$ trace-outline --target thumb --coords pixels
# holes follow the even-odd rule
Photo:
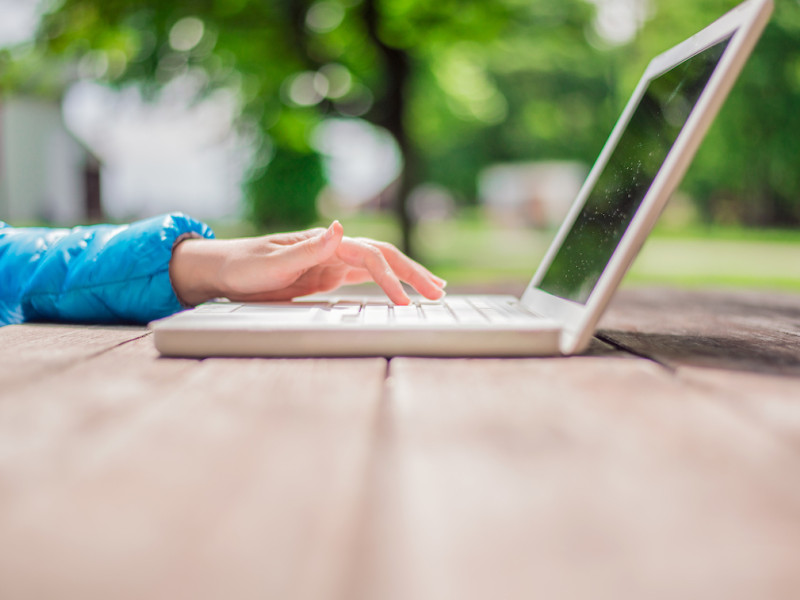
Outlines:
[[[330,258],[336,251],[343,237],[343,227],[336,219],[324,232],[286,248],[282,254],[283,266],[287,271],[301,272],[305,271]]]

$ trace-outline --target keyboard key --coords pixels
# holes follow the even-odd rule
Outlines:
[[[453,324],[457,322],[452,312],[444,305],[437,305],[421,304],[420,309],[426,322],[430,324]]]
[[[388,305],[375,305],[369,304],[364,306],[361,312],[363,316],[361,321],[366,325],[383,325],[388,324],[390,319],[391,309]]]
[[[423,320],[417,306],[412,304],[407,306],[394,306],[393,309],[394,321],[398,324],[404,324],[419,323]]]
[[[265,322],[271,322],[287,324],[300,323],[306,323],[317,320],[326,312],[322,307],[308,305],[303,307],[299,306],[257,305],[246,305],[231,313],[237,318],[250,319],[254,319]]]
[[[487,321],[486,317],[465,299],[449,299],[444,302],[454,315],[458,322],[468,324],[485,324]]]
[[[331,307],[329,311],[327,311],[328,315],[328,321],[332,322],[349,321],[358,320],[361,309],[361,304],[343,304],[341,305],[335,305]]]
[[[496,307],[494,303],[489,299],[477,297],[471,297],[468,302],[477,309],[480,310],[488,309],[492,309]]]
[[[502,310],[493,307],[491,308],[482,308],[481,312],[488,320],[491,323],[508,322],[511,318],[509,314]]]

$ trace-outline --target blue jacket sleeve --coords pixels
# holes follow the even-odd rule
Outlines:
[[[0,325],[36,320],[107,323],[142,323],[174,313],[182,308],[169,280],[169,264],[174,244],[185,236],[214,237],[209,227],[182,214],[170,214],[126,225],[99,225],[70,229],[14,228],[0,222]]]

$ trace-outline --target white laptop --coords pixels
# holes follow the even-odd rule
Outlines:
[[[748,0],[697,34],[651,61],[535,275],[521,298],[497,296],[448,296],[442,302],[416,301],[410,306],[395,306],[378,298],[311,299],[275,304],[208,303],[151,324],[156,347],[163,355],[192,357],[225,356],[529,356],[579,353],[588,346],[599,318],[690,163],[702,139],[758,39],[772,11],[772,0]]]

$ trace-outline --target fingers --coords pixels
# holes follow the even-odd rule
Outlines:
[[[427,298],[437,300],[444,296],[445,281],[429,272],[426,268],[408,257],[391,244],[365,239],[344,238],[337,252],[337,256],[351,266],[356,267],[367,273],[387,294],[392,301],[399,304],[408,304],[410,300],[402,287],[401,280],[410,284],[414,289]]]
[[[282,246],[294,245],[309,239],[317,237],[327,231],[327,228],[318,227],[300,231],[269,234],[267,237],[271,243]]]
[[[301,273],[329,259],[335,252],[342,240],[343,234],[342,226],[338,221],[334,221],[326,230],[315,231],[313,236],[288,246],[281,250],[282,267],[286,272],[295,273]]]
[[[404,254],[391,244],[380,242],[372,242],[382,253],[396,275],[402,280],[410,284],[418,292],[427,298],[435,300],[441,299],[445,295],[443,289],[446,285],[446,281],[434,275],[424,267]]]
[[[402,253],[393,245],[364,238],[355,239],[344,237],[342,226],[335,220],[328,229],[318,229],[301,232],[268,236],[271,245],[281,247],[274,256],[279,259],[280,272],[272,276],[285,287],[302,277],[306,286],[320,276],[319,269],[331,268],[332,264],[329,259],[340,261],[350,270],[340,271],[339,283],[374,280],[394,303],[402,305],[410,304],[410,300],[400,280],[407,282],[425,297],[436,300],[444,296],[443,288],[447,283]],[[322,286],[318,281],[312,287],[315,291]]]
[[[394,303],[401,305],[406,305],[410,303],[410,299],[406,293],[399,279],[380,250],[374,245],[350,238],[345,238],[336,251],[337,256],[344,262],[353,267],[365,270],[369,275],[383,290]]]

